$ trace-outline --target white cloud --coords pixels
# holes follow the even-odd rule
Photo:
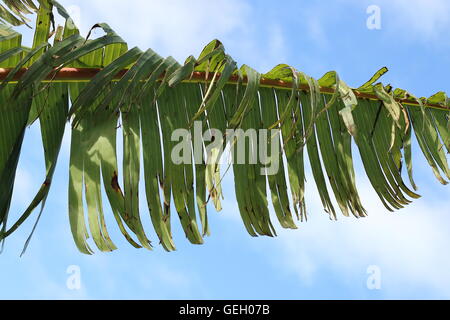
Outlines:
[[[382,30],[400,39],[410,39],[425,41],[435,41],[447,35],[450,24],[450,19],[448,13],[450,10],[450,3],[446,0],[398,0],[394,1],[384,0],[367,0],[363,2],[352,0],[343,0],[346,5],[350,5],[358,8],[364,7],[364,11],[361,11],[361,15],[366,13],[365,8],[371,5],[379,6],[381,11],[381,20]]]
[[[131,45],[137,45],[143,49],[150,47],[157,49],[161,54],[172,55],[182,63],[186,57],[194,53],[198,54],[200,49],[210,41],[216,38],[227,39],[230,35],[241,34],[247,29],[245,23],[248,10],[247,4],[234,0],[229,1],[225,0],[211,1],[204,0],[182,1],[175,0],[163,1],[136,0],[132,1],[110,0],[95,0],[76,4],[72,1],[61,1],[64,6],[76,5],[80,7],[80,20],[85,33],[89,27],[99,22],[106,22]]]
[[[448,230],[449,219],[448,210],[442,209],[450,207],[449,189],[438,190],[443,193],[442,200],[434,203],[428,202],[424,199],[417,201],[396,214],[388,214],[367,181],[359,185],[360,194],[369,213],[369,217],[361,220],[342,218],[337,222],[330,222],[323,212],[320,202],[316,194],[309,202],[310,221],[302,225],[298,231],[281,231],[280,240],[273,243],[275,249],[281,252],[274,257],[280,265],[290,272],[296,274],[300,282],[307,286],[315,286],[327,271],[339,276],[341,281],[352,281],[349,286],[356,289],[364,288],[366,279],[366,268],[372,265],[380,266],[382,273],[382,295],[388,298],[402,297],[406,294],[405,287],[414,292],[419,288],[425,288],[440,296],[450,297],[450,278],[447,273],[450,268],[450,258],[447,254],[450,237]]]
[[[268,21],[261,25],[252,12],[251,7],[246,1],[232,0],[219,0],[215,1],[201,0],[186,1],[174,0],[134,0],[126,2],[119,0],[95,0],[87,2],[76,3],[72,0],[61,0],[62,4],[76,14],[83,34],[87,33],[90,27],[99,22],[107,22],[130,46],[138,46],[142,49],[152,48],[162,56],[172,56],[182,63],[190,55],[198,56],[202,48],[212,40],[217,39],[221,40],[225,46],[228,53],[241,64],[247,64],[261,71],[267,71],[285,59],[286,49],[283,27],[276,21]],[[261,35],[266,35],[266,41],[260,41]],[[100,30],[93,33],[100,35]]]
[[[394,26],[410,35],[415,34],[428,39],[433,40],[439,37],[443,32],[447,33],[450,22],[448,12],[450,12],[450,2],[443,0],[399,0],[395,1],[380,1],[386,7],[390,7],[391,14],[393,18]]]

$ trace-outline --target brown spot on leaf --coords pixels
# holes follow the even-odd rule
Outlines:
[[[111,181],[111,186],[115,192],[121,193],[121,191],[118,180],[118,176],[116,172],[115,171],[113,177]]]

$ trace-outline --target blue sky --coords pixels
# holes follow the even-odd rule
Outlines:
[[[436,181],[417,144],[413,145],[415,174],[423,198],[398,213],[389,213],[384,209],[367,181],[358,156],[355,156],[358,184],[362,198],[369,212],[369,218],[361,220],[341,217],[338,222],[331,222],[322,210],[312,178],[308,179],[307,198],[310,220],[295,231],[284,231],[279,228],[279,237],[275,239],[253,239],[248,236],[240,220],[235,199],[232,172],[225,179],[225,197],[223,213],[210,212],[212,235],[203,247],[192,246],[185,240],[178,223],[174,223],[177,252],[168,254],[158,245],[153,252],[132,249],[119,235],[109,212],[107,220],[119,250],[114,253],[84,256],[77,252],[70,233],[67,208],[68,161],[70,138],[66,133],[55,181],[42,220],[26,255],[18,258],[31,226],[31,221],[7,241],[6,251],[0,257],[0,298],[53,299],[306,299],[450,298],[450,257],[447,250],[450,245],[450,188],[442,186]],[[172,55],[180,61],[192,54],[197,55],[210,40],[218,37],[238,63],[247,64],[263,72],[280,63],[287,63],[317,78],[331,70],[336,70],[349,85],[356,87],[368,80],[380,67],[387,66],[391,71],[382,78],[384,82],[407,90],[418,96],[429,96],[438,91],[450,92],[446,71],[450,66],[448,34],[450,27],[450,2],[445,0],[301,1],[283,1],[283,6],[273,1],[217,0],[166,1],[146,0],[95,0],[87,1],[61,0],[62,4],[69,8],[84,32],[97,22],[108,22],[131,46],[136,45],[143,49],[150,47],[164,56]],[[43,180],[44,166],[38,127],[29,128],[21,159],[11,215],[17,216],[26,206]],[[366,26],[368,5],[378,5],[381,10],[381,30],[369,30]],[[67,288],[67,268],[72,265],[80,266],[82,289],[73,291]],[[369,266],[377,266],[381,272],[381,290],[368,290],[367,284]],[[143,206],[146,226],[151,230],[150,221]]]

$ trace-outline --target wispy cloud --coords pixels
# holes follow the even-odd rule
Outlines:
[[[157,48],[160,53],[166,55],[172,55],[182,62],[189,55],[194,53],[199,54],[198,50],[215,38],[226,38],[232,34],[238,34],[245,30],[245,22],[248,11],[248,6],[240,1],[233,0],[229,1],[221,0],[212,2],[205,0],[182,1],[176,0],[160,1],[138,0],[124,2],[119,0],[96,0],[83,3],[75,3],[71,0],[61,2],[67,6],[77,5],[80,9],[80,21],[86,32],[88,27],[100,22],[107,22],[125,39],[129,42],[130,46],[138,45],[143,49],[150,47]]]
[[[427,40],[435,40],[444,35],[447,35],[450,25],[450,18],[448,13],[450,12],[450,2],[445,0],[399,0],[397,1],[382,1],[382,4],[385,10],[389,10],[392,18],[392,23],[394,27],[404,32],[410,36],[417,37]]]
[[[449,197],[443,196],[441,201],[435,202],[420,200],[398,213],[388,214],[367,181],[359,185],[359,190],[370,216],[361,220],[342,218],[337,222],[330,222],[326,215],[322,215],[323,209],[317,196],[309,198],[310,221],[297,232],[282,231],[280,241],[276,241],[274,247],[281,251],[280,255],[273,255],[279,266],[297,275],[299,281],[306,286],[313,286],[331,274],[342,282],[350,281],[348,287],[353,289],[364,288],[367,277],[365,269],[371,265],[380,266],[382,273],[382,296],[389,298],[397,298],[406,295],[404,288],[409,287],[409,294],[418,294],[420,287],[438,296],[450,297],[450,278],[447,273],[450,266],[450,257],[446,254],[450,236],[447,231],[450,220],[447,213],[441,209],[450,207]],[[450,195],[448,190],[444,189],[440,192]]]
[[[285,59],[287,50],[284,35],[285,31],[280,23],[275,20],[263,23],[257,19],[251,5],[245,1],[231,0],[224,0],[210,1],[204,0],[182,1],[176,0],[162,1],[136,0],[129,2],[125,2],[117,0],[108,0],[106,5],[104,0],[95,0],[84,3],[76,3],[72,0],[62,0],[62,4],[70,8],[75,15],[83,33],[86,34],[91,26],[99,22],[108,22],[113,29],[127,41],[130,47],[138,46],[142,49],[153,48],[160,54],[164,56],[172,55],[181,63],[191,54],[198,56],[202,48],[213,39],[218,39],[223,42],[228,52],[240,63],[246,63],[259,70],[267,71]],[[262,34],[266,41],[260,42]]]
[[[398,0],[394,1],[384,0],[368,1],[343,0],[344,4],[359,7],[366,7],[370,5],[375,5],[379,6],[381,10],[382,28],[387,33],[400,39],[406,40],[435,41],[447,36],[448,31],[450,27],[450,18],[448,14],[450,11],[450,2],[445,0]],[[361,14],[366,13],[361,10]]]

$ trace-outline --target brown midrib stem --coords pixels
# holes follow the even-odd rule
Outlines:
[[[87,82],[97,75],[102,69],[98,68],[62,68],[56,72],[52,72],[46,77],[45,81],[72,82],[86,81]],[[275,80],[262,78],[260,84],[261,87],[267,87],[279,89],[292,90],[293,84],[290,82],[279,80]],[[194,72],[190,78],[183,82],[209,82],[213,80],[213,74],[209,72],[208,76],[205,72]],[[357,90],[353,90],[356,96],[361,99],[380,100],[376,95],[364,93]],[[28,68],[23,68],[16,73],[11,81],[12,82],[17,82],[27,72]],[[414,106],[421,106],[417,101],[406,99],[396,99],[399,103]],[[0,81],[3,81],[13,69],[0,68]],[[449,111],[450,108],[439,104],[425,104],[426,107]],[[334,89],[325,87],[320,87],[320,92],[324,94],[334,94]],[[113,79],[117,80],[121,79],[128,70],[125,69],[119,72]],[[235,84],[239,81],[239,77],[236,75],[232,75],[228,83]],[[304,91],[309,91],[309,85],[302,85],[297,89]],[[244,85],[247,81],[246,76],[241,80]],[[217,79],[219,75],[215,77]]]

